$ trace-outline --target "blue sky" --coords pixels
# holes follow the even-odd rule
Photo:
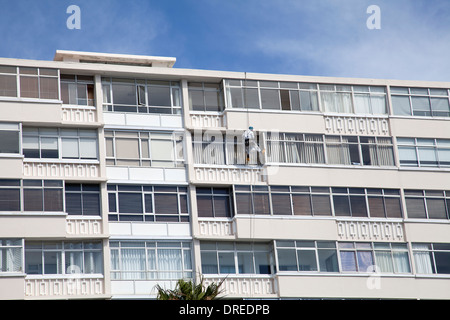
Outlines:
[[[450,81],[450,0],[213,0],[68,0],[0,0],[0,28],[1,32],[0,57],[52,60],[56,49],[117,53],[169,56],[178,58],[174,67],[219,70],[325,76]],[[81,10],[81,30],[69,30],[65,24],[70,15],[65,12],[69,5],[78,5]],[[369,30],[365,24],[370,15],[366,11],[369,5],[378,5],[381,10],[381,30]]]

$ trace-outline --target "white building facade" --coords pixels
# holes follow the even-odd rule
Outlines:
[[[224,298],[290,299],[450,299],[450,291],[450,153],[450,83],[435,82],[293,76],[173,68],[174,58],[57,51],[53,62],[0,58],[0,299],[155,299],[157,285],[171,289],[179,278],[205,278],[207,284],[224,279]],[[243,133],[251,126],[256,138],[250,142],[262,149],[246,148]]]

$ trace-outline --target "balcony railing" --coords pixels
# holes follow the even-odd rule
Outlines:
[[[85,123],[88,124],[92,124],[97,122],[97,110],[93,107],[82,107],[62,106],[62,122],[69,123],[74,123],[81,124]]]
[[[327,115],[324,117],[325,125],[325,129],[328,134],[338,134],[359,135],[382,136],[389,136],[390,134],[388,119],[383,117],[350,116],[341,116],[339,115],[335,116]]]
[[[213,218],[209,219],[203,218],[199,218],[199,235],[206,237],[232,237],[235,233],[233,220],[229,219],[225,219]]]
[[[404,241],[404,236],[403,223],[399,222],[381,221],[361,221],[341,220],[337,220],[337,232],[340,240],[351,240],[374,241]]]
[[[261,184],[265,182],[265,177],[263,168],[257,167],[216,167],[201,165],[194,165],[194,178],[195,182],[202,183],[202,182],[209,183],[216,183],[257,184]]]
[[[72,217],[68,216],[66,224],[66,231],[68,235],[73,236],[97,236],[102,234],[102,221],[100,217],[96,218],[86,218]]]
[[[260,275],[232,275],[230,276],[205,276],[205,284],[208,285],[213,282],[218,283],[224,278],[225,279],[221,287],[222,290],[221,297],[230,298],[238,298],[242,297],[249,298],[274,298],[278,296],[278,289],[276,280],[274,276],[266,275],[268,276]]]
[[[196,128],[217,128],[224,127],[226,126],[226,122],[225,117],[223,114],[216,114],[198,113],[190,112],[191,127]]]
[[[60,299],[71,298],[105,298],[105,292],[104,279],[97,277],[85,277],[81,278],[67,277],[66,278],[60,277],[27,277],[25,280],[25,299],[55,299],[62,298]]]
[[[24,177],[43,178],[57,178],[61,179],[74,178],[79,179],[100,178],[100,167],[98,163],[74,163],[60,162],[28,160],[24,160],[23,169],[23,173]]]

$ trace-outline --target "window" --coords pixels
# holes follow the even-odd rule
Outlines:
[[[446,168],[450,167],[450,140],[446,139],[414,138],[397,138],[400,162],[400,166],[421,167],[435,167]]]
[[[205,111],[218,112],[223,111],[224,107],[223,94],[223,89],[221,84],[211,83],[200,83],[190,82],[188,84],[189,96],[190,110],[195,111]]]
[[[129,131],[128,131],[105,131],[106,147],[106,165],[123,166],[146,167],[184,167],[183,142],[183,137],[182,133],[170,132]]]
[[[100,193],[100,186],[95,184],[77,184],[65,183],[65,198],[66,212],[70,215],[95,216],[101,216]]]
[[[187,194],[187,187],[177,186],[150,186],[128,185],[108,185],[109,217],[109,221],[134,221],[157,222],[189,222],[189,212]]]
[[[302,134],[286,133],[273,133],[267,133],[267,158],[269,162],[284,163],[323,164],[352,165],[377,166],[394,166],[393,147],[391,138],[371,137],[345,136],[329,136]]]
[[[375,271],[373,267],[374,265],[372,245],[371,243],[365,243],[341,242],[339,244],[339,248],[341,267],[341,272],[373,272]]]
[[[23,241],[19,239],[0,239],[0,274],[16,272],[23,272],[23,257],[22,259],[23,251]]]
[[[383,166],[394,166],[393,147],[391,138],[369,137],[344,136],[325,136],[326,141],[327,159],[327,164],[358,165]]]
[[[411,273],[408,249],[407,244],[399,243],[373,243],[374,248],[375,262],[377,268],[376,272],[387,273]]]
[[[302,134],[278,133],[280,134],[272,133],[267,133],[267,158],[269,162],[284,163],[302,163],[321,164],[325,163],[323,136],[322,135]]]
[[[6,66],[0,66],[0,97],[18,97],[17,82],[17,69],[16,67]]]
[[[265,81],[243,80],[226,80],[228,106],[231,108],[245,108],[269,110],[298,111],[319,111],[318,105],[317,84],[287,82]]]
[[[63,185],[62,181],[44,180],[23,180],[23,191],[24,211],[32,211],[59,212],[63,212]]]
[[[58,83],[58,70],[50,69],[37,68],[25,67],[19,67],[20,87],[20,97],[25,98],[46,99],[59,100]]]
[[[249,159],[247,160],[243,134],[241,131],[225,133],[220,132],[209,131],[207,132],[197,133],[193,134],[192,139],[194,160],[195,164],[234,165],[261,165],[261,156],[257,149],[250,146],[249,151]],[[255,141],[258,146],[261,137],[255,132]]]
[[[179,82],[130,79],[126,79],[102,78],[104,111],[117,112],[147,113],[168,114],[181,114],[181,94]]]
[[[449,117],[450,115],[449,94],[447,89],[435,88],[417,88],[395,87],[391,87],[391,96],[394,115],[411,116],[442,117]]]
[[[20,154],[20,131],[19,124],[11,123],[0,123],[0,154]]]
[[[0,211],[12,212],[16,212],[21,211],[21,187],[20,189],[21,181],[19,180],[12,180],[2,179],[0,182]]]
[[[64,159],[98,159],[97,144],[98,139],[96,130],[80,129],[68,129],[46,128],[29,128],[23,128],[23,153],[26,158],[41,158]]]
[[[278,260],[278,271],[319,272],[339,272],[336,246],[335,242],[327,241],[282,241],[276,240],[276,248]]]
[[[272,249],[270,244],[264,243],[238,242],[200,242],[200,248],[202,267],[202,274],[272,274]]]
[[[378,114],[383,115],[387,114],[386,105],[386,92],[384,87],[364,86],[358,86],[323,84],[319,85],[322,107],[324,112],[341,113],[370,114]]]
[[[216,187],[210,188],[203,188],[197,187],[196,190],[197,195],[197,199],[198,217],[210,217],[219,218],[232,217],[230,190],[227,188],[220,188]]]
[[[84,106],[94,106],[94,80],[92,76],[68,75],[60,75],[61,83],[61,99],[63,102],[63,104],[71,105]]]
[[[170,280],[177,280],[183,278],[193,278],[192,251],[190,242],[136,241],[110,241],[111,255],[111,278],[114,280],[153,280],[157,279]]]
[[[31,241],[25,243],[25,269],[27,274],[38,275],[51,275],[56,274],[61,275],[84,274],[103,274],[103,261],[102,246],[101,242],[35,242]]]
[[[416,272],[418,274],[450,274],[450,244],[442,243],[413,243],[412,247],[415,264]]]
[[[14,97],[51,100],[59,100],[59,70],[53,69],[26,67],[0,66],[0,97]]]
[[[408,214],[408,218],[431,219],[449,219],[450,199],[450,191],[426,190],[405,190],[405,200]]]

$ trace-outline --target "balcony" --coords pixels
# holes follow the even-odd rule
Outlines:
[[[366,220],[362,221],[348,220],[338,220],[336,223],[339,240],[354,241],[394,241],[403,242],[405,241],[404,234],[405,234],[404,230],[403,223],[398,221],[394,222],[388,221],[370,221]]]
[[[40,159],[34,160],[26,159],[23,164],[23,177],[28,178],[65,179],[100,179],[100,166],[98,161],[88,162],[76,162],[78,163],[63,161],[49,161]]]
[[[269,275],[248,275],[227,275],[221,287],[222,291],[223,290],[220,296],[224,298],[278,298],[278,287],[276,277]],[[226,276],[205,276],[205,284],[206,286],[213,282],[218,283]]]
[[[327,134],[359,135],[380,136],[390,136],[389,120],[385,117],[368,116],[357,116],[326,115],[324,118],[325,130]]]
[[[212,113],[200,112],[196,112],[190,111],[190,123],[192,128],[203,128],[201,129],[215,128],[217,129],[226,127],[226,116],[222,113]]]
[[[108,298],[105,292],[105,285],[103,277],[91,277],[87,276],[81,277],[59,277],[55,276],[51,277],[44,277],[40,276],[38,277],[28,276],[25,280],[25,299],[58,299],[85,298],[94,299],[94,298],[103,299]]]
[[[194,165],[194,175],[190,179],[195,183],[211,183],[234,184],[265,184],[265,178],[264,169],[260,167],[236,166],[231,166],[223,167],[204,165]]]
[[[100,217],[93,218],[79,217],[74,217],[68,216],[66,222],[66,231],[68,235],[72,237],[75,236],[80,237],[85,236],[90,237],[97,236],[101,236],[103,232],[103,228],[102,221]]]
[[[84,107],[72,106],[62,105],[62,122],[66,124],[73,124],[71,123],[79,124],[94,124],[98,121],[97,116],[97,112],[95,107]]]
[[[233,219],[229,219],[209,218],[211,219],[203,218],[199,218],[199,236],[207,238],[235,238],[235,227]]]

